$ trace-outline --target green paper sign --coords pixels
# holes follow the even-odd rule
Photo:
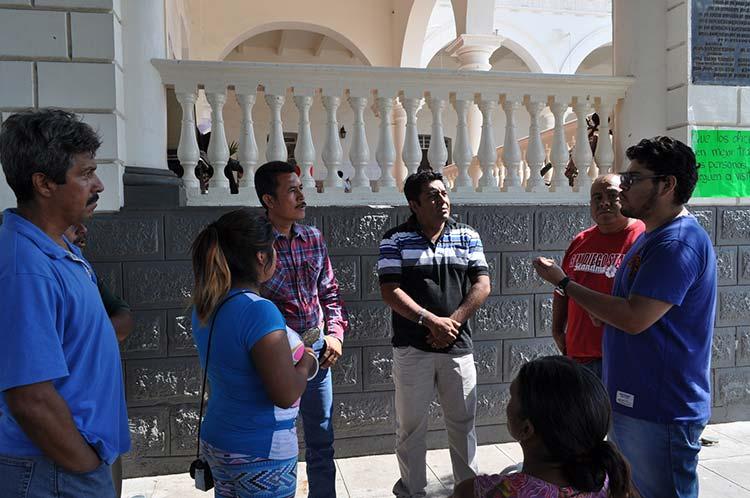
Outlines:
[[[693,197],[750,197],[750,131],[726,130],[692,130],[692,147],[695,153],[697,162],[700,166],[699,171],[699,178]]]

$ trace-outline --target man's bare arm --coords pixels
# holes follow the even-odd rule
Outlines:
[[[568,298],[554,293],[552,307],[552,318],[551,331],[558,348],[563,355],[566,354],[566,344],[565,339],[568,311]]]
[[[49,381],[7,389],[4,393],[10,412],[28,437],[41,449],[46,456],[62,467],[73,472],[87,472],[96,469],[101,463],[99,456],[85,440],[76,427],[67,404]]]
[[[590,314],[619,329],[634,335],[639,334],[658,321],[674,305],[666,302],[638,295],[632,294],[626,298],[617,297],[591,290],[571,280],[565,290],[566,294]],[[538,274],[547,281],[555,285],[565,277],[565,273],[553,260],[546,258],[536,258],[533,264]]]
[[[453,313],[450,318],[462,324],[466,322],[486,300],[490,293],[491,287],[489,276],[485,275],[479,275],[473,282],[467,294],[458,308]]]
[[[394,311],[409,320],[416,322],[423,307],[417,303],[405,292],[400,288],[400,284],[396,283],[385,283],[381,285],[381,295],[385,303]],[[440,348],[445,347],[455,340],[459,333],[458,329],[461,324],[455,320],[449,317],[440,317],[426,310],[425,309],[423,323],[430,331],[434,341],[434,347]]]
[[[135,324],[131,311],[126,308],[121,308],[109,317],[112,324],[119,342],[123,342],[132,332],[134,330]]]

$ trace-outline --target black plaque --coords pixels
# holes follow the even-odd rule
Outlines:
[[[692,25],[692,80],[694,84],[737,86],[750,86],[750,0],[692,0],[692,11],[691,15]]]

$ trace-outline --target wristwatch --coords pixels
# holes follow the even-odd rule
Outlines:
[[[570,282],[571,281],[569,277],[565,276],[556,286],[554,290],[554,292],[561,296],[566,296],[566,292],[565,290],[567,286]]]
[[[418,313],[418,317],[417,324],[421,326],[423,323],[425,316],[426,311],[425,308],[421,308],[419,312]]]

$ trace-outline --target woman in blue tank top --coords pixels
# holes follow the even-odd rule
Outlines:
[[[209,464],[215,483],[215,496],[264,498],[294,496],[296,489],[296,471],[298,447],[295,425],[299,400],[308,379],[317,372],[317,359],[311,350],[304,348],[294,332],[287,330],[284,319],[275,305],[258,295],[259,285],[271,277],[276,266],[272,227],[266,219],[253,215],[247,208],[227,213],[204,229],[193,242],[192,255],[195,284],[193,295],[193,338],[210,386],[210,399],[200,430],[200,445],[202,456]]]

